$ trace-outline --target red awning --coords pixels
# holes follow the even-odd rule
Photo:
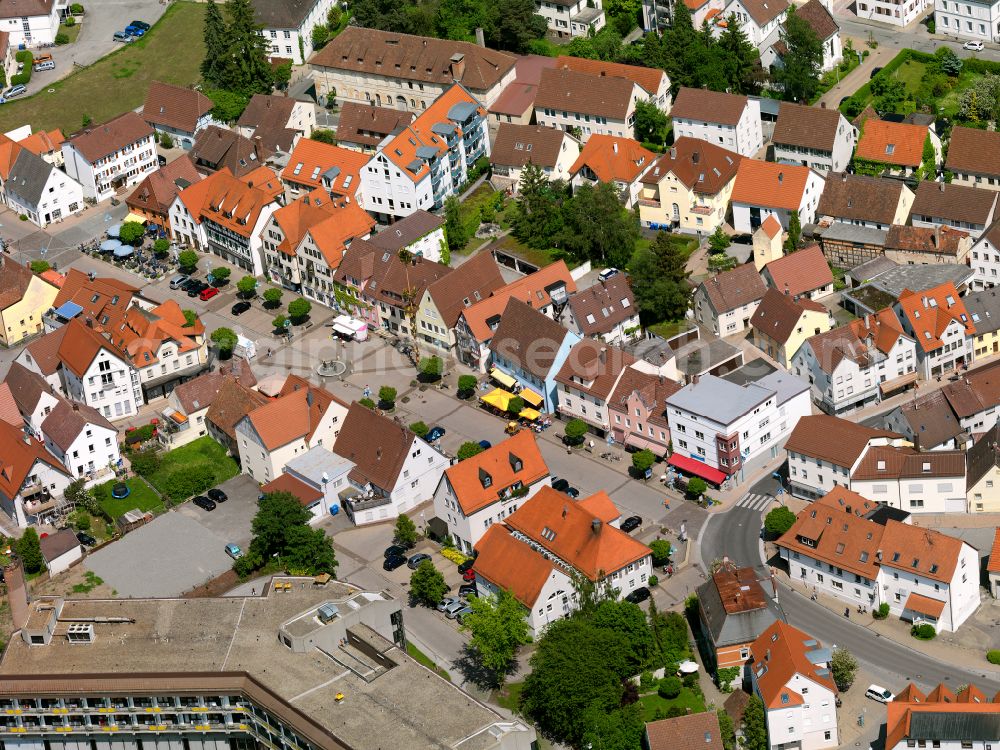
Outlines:
[[[679,454],[675,454],[670,457],[668,463],[683,471],[696,475],[715,485],[721,485],[727,478],[726,474],[709,466],[703,462]]]
[[[905,609],[927,616],[936,620],[940,618],[945,606],[945,602],[927,597],[916,593],[911,593],[904,606]]]

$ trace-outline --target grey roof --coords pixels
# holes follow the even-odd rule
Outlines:
[[[725,646],[752,642],[778,618],[773,610],[773,604],[769,601],[767,607],[731,614],[727,613],[720,597],[718,589],[713,580],[710,578],[697,588],[698,601],[705,616],[706,622],[716,648]]]
[[[885,526],[890,519],[901,523],[906,523],[911,514],[904,510],[880,503],[876,508],[864,515],[866,519],[880,525]]]
[[[974,712],[926,711],[911,712],[908,739],[940,741],[976,741],[995,742],[1000,736],[1000,713],[986,713],[988,707],[984,706],[983,713]]]
[[[408,216],[399,220],[370,237],[367,241],[378,248],[395,252],[409,245],[442,226],[445,222],[444,218],[422,210],[417,210]]]
[[[7,193],[20,197],[22,202],[31,206],[38,206],[50,174],[54,167],[39,156],[25,148],[21,148],[5,185]]]
[[[667,399],[666,404],[694,414],[704,416],[723,424],[729,424],[745,414],[775,394],[773,390],[752,383],[740,386],[720,377],[707,374],[701,376],[697,382],[692,382]]]
[[[278,28],[297,29],[302,23],[316,4],[316,0],[253,0],[255,15],[255,20],[265,28]]]
[[[822,230],[818,233],[821,238],[832,241],[851,242],[883,246],[887,235],[887,230],[882,230],[870,227],[859,226],[842,222],[834,222],[831,226]]]
[[[930,265],[922,264],[920,265],[901,265],[880,274],[872,280],[873,285],[897,298],[906,289],[918,292],[949,282],[958,287],[966,283],[974,275],[970,266],[955,264],[938,264]]]
[[[465,102],[459,102],[452,106],[447,115],[448,118],[457,122],[463,122],[469,118],[478,108],[478,104],[473,102],[463,101]]]
[[[323,477],[332,478],[346,474],[355,466],[354,462],[335,454],[321,445],[317,445],[305,453],[290,460],[285,468],[307,479],[315,485],[321,487],[323,483]]]
[[[750,96],[748,99],[758,102],[762,114],[778,117],[781,101],[767,97]]]
[[[777,405],[780,406],[796,395],[809,390],[809,384],[784,370],[778,370],[763,377],[756,381],[756,385],[762,388],[774,391],[777,395]]]
[[[976,292],[967,293],[962,299],[979,335],[1000,329],[1000,299],[995,288],[991,288]]]
[[[868,281],[882,273],[896,267],[898,264],[894,261],[883,255],[861,264],[848,271],[846,275],[852,279],[855,284],[860,284]]]
[[[720,339],[700,339],[689,342],[675,350],[676,366],[679,372],[691,376],[707,372],[719,365],[742,355],[742,350]]]
[[[763,378],[777,372],[778,368],[763,358],[759,358],[746,363],[733,371],[722,376],[725,379],[738,385],[744,385],[757,382]]]

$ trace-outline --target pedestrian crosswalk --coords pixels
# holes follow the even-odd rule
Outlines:
[[[735,507],[741,507],[756,511],[763,511],[773,499],[770,495],[763,495],[755,493],[749,493],[735,503]]]

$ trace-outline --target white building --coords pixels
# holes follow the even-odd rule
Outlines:
[[[535,0],[536,12],[545,19],[549,29],[557,34],[560,38],[586,36],[592,32],[596,33],[605,26],[605,14],[600,0]]]
[[[53,577],[68,569],[75,563],[83,558],[83,546],[71,529],[65,528],[47,536],[40,540],[40,550],[50,577]]]
[[[687,136],[720,146],[746,157],[754,157],[763,146],[760,106],[759,102],[744,96],[711,91],[704,89],[681,88],[678,92],[671,111],[674,139]]]
[[[770,216],[774,216],[787,231],[792,212],[798,212],[800,224],[805,225],[813,222],[817,215],[817,207],[824,190],[825,180],[819,173],[808,167],[745,159],[739,165],[731,198],[733,227],[739,232],[752,233]]]
[[[772,138],[774,146],[774,162],[803,165],[820,172],[842,172],[849,166],[858,137],[858,130],[836,109],[826,109],[784,102],[779,105],[779,112]],[[820,0],[810,0],[809,5]]]
[[[139,183],[149,174],[158,170],[157,157],[153,129],[136,112],[128,112],[102,124],[89,126],[81,133],[62,144],[65,171],[72,178],[81,184],[84,196],[101,201],[128,187]]]
[[[857,0],[856,11],[859,18],[890,24],[901,27],[907,26],[920,17],[927,8],[931,7],[933,0],[912,0],[908,2],[898,2],[894,0]]]
[[[326,25],[329,11],[340,5],[334,0],[309,0],[305,2],[295,2],[295,0],[256,0],[253,4],[255,12],[255,19],[259,27],[259,32],[267,42],[270,57],[290,59],[294,65],[301,65],[307,62],[314,52],[312,32],[317,25]]]
[[[975,327],[955,287],[951,281],[918,293],[905,290],[893,305],[893,309],[905,332],[917,341],[918,368],[923,378],[927,380],[973,362]]]
[[[979,606],[979,555],[977,550],[961,540],[931,529],[913,526],[879,510],[879,505],[843,487],[839,487],[800,512],[794,525],[777,542],[781,558],[789,565],[789,577],[807,587],[842,600],[850,606],[863,605],[875,610],[885,602],[893,615],[907,621],[932,624],[939,632],[956,630]]]
[[[50,46],[54,44],[61,20],[69,5],[68,0],[38,0],[29,4],[19,5],[13,1],[0,4],[0,31],[9,35],[8,44],[10,48],[17,49],[23,46],[27,48],[36,48],[43,45]]]
[[[382,143],[375,154],[361,172],[362,194],[365,209],[377,217],[388,219],[404,217],[420,209],[429,211],[441,208],[447,198],[468,181],[468,175],[478,159],[489,156],[490,148],[486,110],[465,88],[456,84],[439,97],[403,131]]]
[[[493,179],[497,182],[500,178],[516,192],[520,182],[522,170],[529,162],[539,168],[549,180],[568,180],[571,168],[580,153],[580,143],[564,130],[533,125],[527,125],[503,122],[499,125],[491,150],[491,164],[493,168]]]
[[[757,270],[752,264],[743,264],[731,270],[716,275],[702,282],[695,291],[692,302],[695,320],[703,326],[710,329],[718,336],[727,336],[740,333],[750,327],[750,320],[767,291],[767,287]]]
[[[567,68],[544,68],[533,104],[537,124],[573,133],[583,143],[593,134],[631,138],[634,134],[635,104],[648,98],[646,91],[631,79],[617,75],[602,76]]]
[[[308,523],[317,524],[327,517],[340,513],[342,501],[341,494],[350,489],[349,475],[354,466],[352,462],[337,455],[322,445],[318,445],[294,457],[285,465],[284,472],[275,479],[262,486],[261,492],[288,492],[295,496],[311,515]]]
[[[820,750],[837,747],[839,743],[836,702],[838,691],[830,673],[832,650],[800,630],[781,621],[776,621],[760,634],[750,647],[751,657],[747,666],[753,691],[764,703],[769,749],[777,750],[793,747],[803,750]]]
[[[979,290],[993,287],[1000,283],[1000,220],[993,222],[982,234],[972,247],[970,255],[970,264],[974,275],[970,283],[970,288]]]
[[[830,71],[843,60],[843,47],[841,37],[840,28],[834,17],[831,3],[827,0],[810,0],[804,4],[798,7],[795,12],[798,17],[806,21],[816,34],[823,47],[823,59],[820,67],[822,71]]]
[[[148,88],[141,116],[158,134],[170,136],[175,145],[188,150],[193,146],[198,133],[209,125],[224,126],[224,123],[216,122],[211,113],[214,106],[214,102],[198,90],[157,81],[153,81]]]
[[[899,509],[912,514],[929,513],[968,513],[965,450],[941,450],[918,453],[909,447],[872,447],[867,450],[850,477],[849,488],[883,506]]]
[[[0,188],[4,202],[15,214],[26,216],[30,222],[43,229],[51,223],[58,222],[82,211],[85,207],[81,184],[61,170],[27,148],[10,144],[16,155],[10,163],[0,164]]]
[[[481,538],[493,524],[500,523],[542,487],[551,485],[551,476],[535,440],[534,433],[529,430],[522,430],[513,436],[475,456],[452,465],[443,474],[434,495],[434,512],[437,518],[447,523],[448,531],[458,549],[470,556]]]
[[[980,40],[987,43],[996,42],[1000,37],[1000,2],[979,0],[934,0],[934,17],[936,33],[957,37],[963,39]],[[929,3],[919,3],[924,7]]]
[[[790,3],[786,0],[773,0],[769,2],[761,2],[757,0],[729,0],[720,18],[727,18],[731,15],[735,16],[739,22],[750,43],[760,52],[762,64],[766,70],[774,61],[773,45],[779,41]]]

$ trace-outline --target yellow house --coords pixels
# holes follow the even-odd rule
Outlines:
[[[786,368],[795,354],[807,338],[831,330],[834,322],[829,310],[822,305],[807,298],[795,299],[770,287],[764,296],[751,320],[752,340],[755,346]]]
[[[44,281],[33,273],[26,267],[15,263],[8,258],[0,257],[0,322],[2,326],[0,333],[0,342],[7,346],[12,346],[43,330],[43,314],[51,308],[58,293],[58,288]]]
[[[1000,436],[1000,428],[995,423],[967,452],[967,492],[968,508],[971,513],[993,513],[1000,512],[1000,447],[998,447],[998,436]]]
[[[454,328],[462,310],[490,296],[505,284],[498,265],[491,252],[480,252],[459,267],[428,285],[420,296],[415,318],[415,334],[422,342],[442,351],[450,350],[456,343]]]
[[[649,168],[643,177],[639,197],[640,222],[643,226],[654,228],[670,226],[678,231],[709,234],[725,222],[736,173],[741,158],[739,154],[701,140],[683,136]]]

